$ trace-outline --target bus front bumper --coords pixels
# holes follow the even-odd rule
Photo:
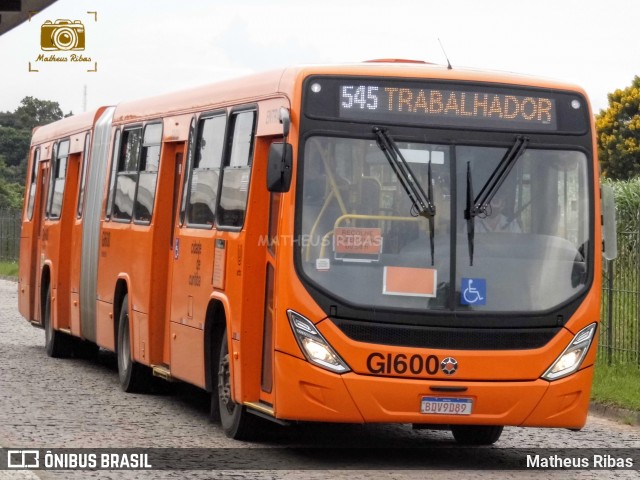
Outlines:
[[[276,372],[288,372],[276,375],[275,393],[276,397],[275,410],[277,418],[291,420],[355,423],[404,423],[444,425],[459,424],[488,425],[503,425],[581,429],[586,422],[593,371],[593,366],[585,368],[565,378],[551,382],[540,379],[529,381],[511,382],[487,381],[483,382],[441,381],[362,375],[351,372],[343,375],[334,374],[314,366],[299,358],[276,352]],[[424,397],[472,399],[472,414],[462,415],[421,413],[421,403]],[[464,391],[442,391],[449,387],[464,389]]]

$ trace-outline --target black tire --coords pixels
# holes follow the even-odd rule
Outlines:
[[[152,374],[149,368],[134,361],[132,357],[128,305],[128,295],[125,295],[122,301],[118,324],[117,347],[117,358],[119,379],[122,390],[128,393],[145,393],[149,391],[152,383]]]
[[[218,386],[219,380],[218,376],[220,365],[220,341],[214,339],[215,347],[211,353],[211,385],[212,389],[210,395],[210,408],[209,417],[211,422],[216,423],[221,423],[219,391]]]
[[[220,340],[217,381],[214,385],[212,396],[212,401],[211,414],[213,419],[216,414],[219,418],[223,430],[228,437],[238,440],[250,440],[259,436],[263,428],[263,421],[258,417],[248,412],[246,408],[242,405],[235,403],[232,398],[231,389],[231,382],[229,364],[229,355],[226,330]],[[217,409],[212,404],[217,401]]]
[[[53,327],[51,316],[51,296],[50,289],[47,288],[43,314],[43,319],[45,334],[45,349],[48,356],[54,358],[67,358],[73,355],[73,338],[65,333],[55,330]]]
[[[500,437],[503,430],[503,426],[488,426],[466,425],[451,425],[451,431],[457,443],[468,445],[493,445]]]

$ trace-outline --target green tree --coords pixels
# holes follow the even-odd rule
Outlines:
[[[0,127],[0,157],[3,157],[7,166],[17,166],[21,164],[28,154],[30,143],[31,131],[26,129],[21,129],[9,127]]]
[[[63,118],[63,113],[58,102],[42,100],[28,96],[21,101],[19,107],[13,112],[0,112],[0,209],[7,208],[21,208],[26,174],[26,166],[32,132],[34,127],[47,124]]]
[[[623,180],[640,176],[640,76],[635,76],[631,85],[623,90],[619,89],[608,95],[609,107],[596,116],[596,121],[598,145],[598,152],[603,174],[610,179]]]
[[[64,116],[58,102],[42,100],[29,96],[21,100],[20,105],[13,114],[19,123],[19,127],[31,131],[35,126],[44,125],[60,119]]]
[[[2,157],[0,155],[0,210],[5,209],[19,209],[22,207],[22,203],[24,188],[22,180],[19,177],[17,171],[18,167],[7,167]]]

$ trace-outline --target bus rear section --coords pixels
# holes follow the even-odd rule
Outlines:
[[[53,356],[86,355],[95,350],[95,346],[84,340],[93,340],[91,333],[81,327],[79,297],[81,288],[80,274],[86,181],[90,165],[93,128],[106,108],[102,107],[94,111],[63,119],[52,124],[34,129],[31,145],[23,217],[19,277],[19,308],[22,315],[35,325],[45,329],[45,345],[48,354]]]
[[[585,94],[571,87],[528,82],[502,77],[475,79],[428,67],[411,69],[415,76],[389,68],[373,67],[342,74],[315,71],[301,81],[300,131],[295,181],[281,214],[281,237],[295,240],[280,246],[276,278],[275,409],[277,418],[337,422],[397,422],[421,425],[450,425],[457,439],[473,443],[493,443],[504,425],[581,428],[586,421],[596,347],[600,301],[601,244],[599,194],[592,122]]]

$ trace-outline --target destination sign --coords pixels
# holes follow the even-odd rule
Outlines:
[[[555,99],[548,96],[529,94],[510,94],[487,91],[466,89],[417,87],[382,81],[380,82],[351,82],[338,85],[339,101],[338,111],[339,117],[345,119],[376,122],[393,122],[435,126],[447,126],[493,128],[504,128],[518,130],[541,130],[552,131],[557,130],[557,115]]]

